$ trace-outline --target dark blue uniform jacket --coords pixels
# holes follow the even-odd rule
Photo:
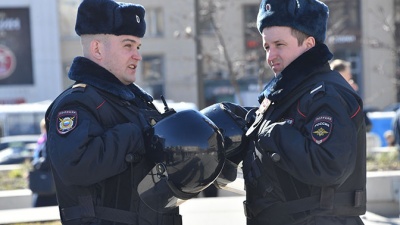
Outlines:
[[[151,105],[153,98],[134,84],[124,86],[114,75],[90,60],[82,57],[76,57],[73,63],[69,75],[70,79],[75,80],[75,85],[61,94],[47,111],[48,139],[47,146],[52,164],[52,169],[55,180],[61,217],[64,224],[115,224],[110,221],[115,222],[145,225],[174,225],[181,224],[181,218],[177,209],[169,214],[158,214],[147,207],[140,199],[136,190],[139,183],[154,165],[141,156],[145,153],[144,143],[142,133],[146,123],[153,119],[157,122],[160,118],[160,113]]]
[[[361,99],[338,73],[330,70],[328,61],[332,56],[325,44],[320,44],[306,52],[295,60],[279,75],[268,84],[259,99],[261,104],[268,98],[272,103],[265,115],[254,138],[256,150],[248,154],[243,163],[247,194],[246,202],[248,218],[248,224],[254,225],[263,224],[363,224],[357,215],[365,213],[365,187],[366,177],[365,154],[365,125]],[[299,201],[295,203],[298,199],[307,199]]]

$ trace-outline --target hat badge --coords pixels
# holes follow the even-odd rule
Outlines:
[[[268,12],[271,11],[271,6],[268,2],[265,6],[265,10]]]
[[[136,19],[137,23],[140,23],[140,18],[137,14],[136,16]]]
[[[297,6],[297,8],[300,8],[300,2],[297,0],[296,0]]]

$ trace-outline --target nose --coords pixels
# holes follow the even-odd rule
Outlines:
[[[141,61],[142,59],[142,57],[139,51],[137,50],[135,50],[132,56],[132,58],[138,61]]]
[[[271,47],[268,52],[266,54],[266,59],[268,64],[271,65],[271,64],[276,58],[276,51],[274,51]]]

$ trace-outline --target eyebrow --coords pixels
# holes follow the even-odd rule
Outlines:
[[[284,42],[284,43],[286,42],[282,39],[278,39],[278,40],[273,41],[269,44],[268,45],[272,44],[276,44],[280,42]],[[268,43],[264,43],[264,47],[266,44]]]
[[[128,42],[137,43],[135,44],[139,43],[135,40],[131,39],[123,39],[122,42]],[[141,46],[141,44],[138,44],[138,46]]]
[[[272,42],[275,44],[281,42],[286,42],[284,40],[280,39],[277,40]]]

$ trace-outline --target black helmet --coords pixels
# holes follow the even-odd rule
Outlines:
[[[227,159],[234,156],[241,152],[242,152],[243,148],[247,147],[247,140],[245,136],[246,130],[247,129],[246,124],[245,118],[248,111],[244,108],[234,103],[227,102],[223,102],[214,104],[203,109],[200,112],[208,118],[215,123],[215,124],[220,130],[224,137],[225,150]]]
[[[229,183],[233,182],[237,177],[237,171],[238,165],[245,155],[249,142],[245,135],[247,128],[247,123],[245,119],[248,112],[246,108],[240,106],[234,103],[226,102],[217,103],[203,109],[200,112],[214,122],[220,130],[223,135],[226,158],[223,169],[214,183],[218,188],[221,188]]]
[[[216,125],[209,119],[197,111],[193,110],[184,110],[171,115],[162,120],[156,124],[146,132],[145,137],[147,156],[151,161],[155,162],[155,166],[141,182],[138,187],[139,196],[148,206],[154,210],[161,212],[165,212],[176,207],[183,201],[194,197],[200,192],[213,183],[220,173],[223,167],[225,160],[223,138]]]

